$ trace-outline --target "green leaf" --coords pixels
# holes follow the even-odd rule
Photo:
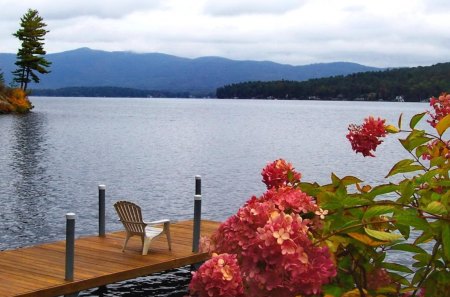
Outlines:
[[[424,219],[419,217],[417,212],[414,210],[403,210],[398,212],[397,212],[394,217],[395,217],[397,224],[400,224],[414,227],[415,229],[428,231],[429,229],[430,231],[430,226],[428,222]]]
[[[410,286],[410,282],[403,276],[399,274],[391,272],[388,272],[394,284],[395,283],[399,283],[403,285],[404,286]]]
[[[411,201],[412,197],[415,192],[415,186],[413,182],[407,179],[399,185],[401,197],[396,201],[400,203],[409,204]]]
[[[427,112],[422,112],[424,113],[420,113],[413,116],[410,121],[410,128],[413,129],[414,129],[417,124],[424,116]]]
[[[341,179],[342,184],[345,186],[351,185],[355,184],[360,183],[363,181],[358,178],[353,176],[345,176],[345,177]]]
[[[442,173],[442,170],[440,169],[433,169],[418,177],[416,181],[419,183],[430,182],[432,178],[436,177],[437,176]]]
[[[423,168],[423,166],[419,165],[412,165],[415,161],[411,159],[406,159],[398,162],[394,165],[386,177],[392,176],[399,173],[404,173],[416,171],[424,169]]]
[[[414,253],[425,253],[427,252],[423,249],[416,245],[405,243],[399,243],[401,244],[397,244],[390,247],[391,250],[399,250]]]
[[[329,200],[331,201],[322,202],[320,205],[320,207],[324,209],[331,210],[341,209],[343,206],[340,202],[340,200]]]
[[[418,269],[415,273],[413,278],[411,284],[414,285],[418,284],[425,276],[425,267]]]
[[[439,215],[443,215],[447,214],[447,211],[445,207],[441,202],[437,201],[433,201],[426,206],[424,210],[428,212],[429,213]]]
[[[378,241],[374,240],[370,237],[364,234],[359,233],[355,232],[349,232],[348,235],[349,236],[356,240],[357,240],[363,243],[368,246],[375,247],[382,246],[380,245],[385,245],[389,243],[389,241]]]
[[[450,191],[447,191],[444,195],[443,194],[441,198],[441,202],[446,208],[447,212],[450,212]]]
[[[409,225],[407,225],[397,224],[396,227],[400,233],[404,236],[405,239],[408,239],[410,235],[411,230],[409,229],[411,229]]]
[[[382,263],[381,266],[385,268],[390,270],[402,272],[407,273],[413,273],[413,271],[407,267],[396,263]]]
[[[398,133],[400,132],[399,128],[396,127],[392,125],[387,125],[386,127],[385,125],[385,130],[389,133],[396,134],[394,133]]]
[[[352,220],[347,222],[341,226],[339,226],[339,229],[344,229],[348,228],[352,226],[355,226],[355,228],[359,228],[361,227],[360,222],[359,220]],[[349,232],[351,231],[346,231]]]
[[[423,232],[419,237],[418,236],[414,242],[415,245],[427,242],[433,239],[433,233],[430,231],[425,231],[427,232]]]
[[[450,180],[446,180],[442,179],[443,180],[438,180],[437,184],[444,187],[450,187]]]
[[[440,270],[433,270],[427,277],[425,281],[423,286],[426,292],[426,296],[439,297],[443,296],[448,297],[450,290],[450,271],[443,270],[439,271]]]
[[[398,189],[398,186],[394,184],[390,183],[391,184],[386,184],[377,186],[372,189],[368,194],[372,199],[377,196],[389,193],[394,192]]]
[[[337,187],[340,184],[341,180],[333,173],[331,173],[331,178],[333,186]]]
[[[317,194],[319,191],[318,187],[320,186],[316,183],[301,182],[300,184],[299,182],[299,186],[301,190],[311,196],[317,196]]]
[[[351,196],[349,196],[342,200],[342,203],[344,207],[350,207],[362,205],[369,205],[373,203],[369,200],[363,198]]]
[[[432,256],[426,253],[420,253],[422,254],[417,254],[413,256],[413,259],[417,260],[420,263],[427,265],[430,261]]]
[[[447,261],[450,261],[450,224],[446,223],[444,225],[443,223],[442,234],[442,240],[444,255]]]
[[[328,284],[328,285],[323,286],[323,289],[322,287],[324,294],[330,296],[337,297],[341,296],[344,292],[344,289],[337,285]]]
[[[432,167],[438,167],[445,163],[447,159],[441,156],[435,156],[437,157],[433,157],[430,161],[431,168]]]
[[[323,192],[318,193],[316,197],[317,197],[321,208],[329,210],[333,210],[342,208],[343,206],[341,202],[341,200],[337,199],[336,195],[334,193],[326,191],[321,191]]]
[[[428,151],[428,149],[427,145],[421,145],[417,147],[415,151],[415,154],[417,158],[420,158],[424,153]]]
[[[435,126],[437,133],[438,131],[439,136],[442,136],[445,131],[450,127],[450,114],[448,114],[437,123],[436,128]]]
[[[393,241],[398,240],[403,238],[404,237],[400,234],[397,234],[386,232],[374,230],[366,228],[364,228],[365,232],[369,235],[377,239],[384,241]]]
[[[365,213],[364,214],[363,219],[367,219],[384,214],[389,213],[391,213],[397,208],[393,205],[375,205],[370,207],[369,207]]]
[[[425,136],[425,132],[421,130],[413,130],[408,136],[406,139],[401,139],[399,140],[404,147],[406,149],[411,152],[414,149],[425,143],[426,143],[432,139],[429,137]]]

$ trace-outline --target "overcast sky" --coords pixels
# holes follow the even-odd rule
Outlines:
[[[94,0],[0,0],[0,53],[16,53],[20,43],[11,35],[19,28],[20,18],[29,8],[37,9],[47,24],[48,33],[45,46],[48,54],[84,47],[109,51],[130,51],[142,53],[157,52],[192,58],[204,56],[219,56],[240,60],[265,60],[294,65],[340,61],[354,62],[372,66],[390,67],[427,65],[450,61],[450,0],[124,0],[116,1]]]

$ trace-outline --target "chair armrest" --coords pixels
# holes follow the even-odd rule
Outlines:
[[[166,223],[170,223],[170,220],[168,219],[164,219],[160,220],[148,222],[146,221],[143,222],[149,225],[154,225]]]

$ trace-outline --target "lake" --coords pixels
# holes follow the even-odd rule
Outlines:
[[[267,163],[279,158],[292,162],[304,181],[328,183],[332,171],[339,176],[354,175],[368,182],[380,184],[392,165],[392,160],[408,156],[395,137],[390,137],[377,149],[376,158],[366,158],[355,154],[345,136],[350,123],[360,124],[368,115],[379,116],[396,125],[399,114],[403,113],[406,127],[411,115],[429,109],[428,104],[419,103],[251,100],[91,98],[63,98],[31,97],[35,109],[28,115],[0,115],[0,132],[0,250],[8,249],[65,239],[65,213],[72,212],[77,214],[76,236],[97,234],[98,196],[97,185],[106,184],[106,232],[122,229],[113,208],[113,203],[118,200],[130,200],[138,203],[149,220],[163,218],[174,220],[192,219],[193,213],[194,175],[202,175],[202,219],[223,220],[234,213],[250,196],[263,194],[265,188],[259,172]],[[188,267],[168,273],[108,286],[105,294],[94,289],[80,296],[115,296],[129,292],[126,296],[182,296],[189,279]]]

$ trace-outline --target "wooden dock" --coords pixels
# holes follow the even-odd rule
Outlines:
[[[68,294],[121,281],[204,261],[210,257],[205,253],[192,253],[193,221],[184,221],[171,224],[172,250],[168,250],[165,235],[152,241],[148,255],[142,257],[141,240],[135,236],[130,239],[126,250],[122,253],[122,248],[125,236],[125,231],[109,233],[104,237],[93,236],[77,238],[75,242],[75,255],[74,282],[65,281],[65,241],[61,241],[13,250],[0,251],[0,297],[13,296],[56,296]],[[212,221],[201,221],[201,235],[211,235],[218,227],[220,223]]]

